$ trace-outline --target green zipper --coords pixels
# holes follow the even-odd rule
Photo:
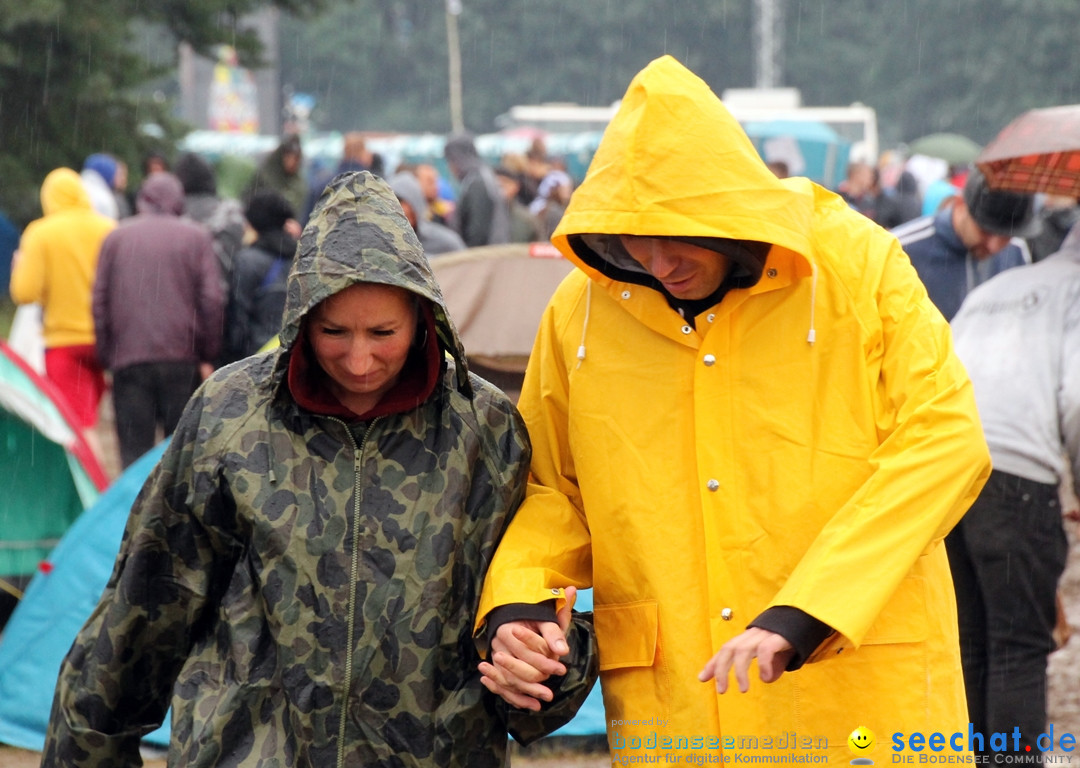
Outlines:
[[[354,541],[350,570],[350,586],[347,619],[347,643],[345,665],[345,678],[339,729],[339,743],[337,768],[344,768],[345,758],[345,735],[347,723],[348,697],[351,689],[356,607],[354,597],[358,579],[360,549],[359,545],[361,516],[361,473],[362,455],[368,435],[378,418],[371,421],[365,429],[361,440],[358,444],[347,424],[340,419],[330,418],[344,427],[354,450],[354,502],[353,519]]]

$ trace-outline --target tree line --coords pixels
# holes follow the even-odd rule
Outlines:
[[[1080,101],[1079,84],[1071,66],[1080,6],[1073,0],[777,0],[783,12],[782,85],[800,88],[806,105],[868,104],[878,111],[883,147],[936,131],[956,131],[984,143],[1024,109]],[[259,62],[258,43],[243,29],[243,14],[268,3],[262,0],[97,0],[0,0],[0,208],[21,221],[34,214],[37,184],[52,167],[77,164],[92,151],[110,151],[132,164],[149,149],[169,146],[184,132],[168,96],[174,95],[176,41],[185,40],[204,53],[221,41],[235,46],[246,63]],[[678,58],[717,90],[754,85],[754,1],[738,0],[461,0],[459,26],[465,123],[474,132],[494,130],[494,118],[515,104],[557,101],[604,106],[620,98],[631,77],[650,60],[667,52]],[[284,12],[278,35],[281,86],[316,96],[314,127],[325,130],[448,131],[450,127],[445,0],[276,0]],[[148,123],[161,127],[157,136],[139,130]],[[164,43],[148,44],[152,29]]]

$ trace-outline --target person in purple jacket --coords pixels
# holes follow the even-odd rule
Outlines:
[[[189,397],[209,372],[220,350],[223,328],[224,290],[211,235],[200,224],[181,218],[185,195],[179,178],[167,172],[151,173],[139,190],[136,215],[123,221],[102,243],[93,292],[93,309],[97,356],[103,367],[111,371],[116,426],[122,465],[127,467],[155,444],[159,427],[170,436]]]

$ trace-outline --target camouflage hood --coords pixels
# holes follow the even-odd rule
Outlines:
[[[524,744],[564,724],[587,695],[597,667],[589,624],[579,616],[569,640],[575,656],[553,702],[540,713],[506,709],[482,685],[473,627],[484,574],[511,516],[525,495],[531,450],[521,417],[503,392],[474,375],[461,387],[461,351],[424,255],[387,185],[367,173],[352,173],[332,181],[308,227],[288,285],[286,349],[254,355],[218,369],[190,400],[162,458],[135,502],[110,584],[59,672],[55,707],[41,763],[51,766],[123,766],[139,764],[139,734],[150,732],[173,706],[168,765],[189,768],[271,766],[286,768],[495,768],[507,765],[507,730]],[[334,292],[364,280],[400,286],[428,299],[453,360],[443,357],[434,393],[413,407],[357,422],[320,414],[285,396],[277,379],[307,311]]]
[[[394,193],[382,179],[365,171],[340,174],[326,187],[303,232],[288,280],[286,302],[280,339],[283,349],[291,349],[299,337],[305,316],[323,300],[357,283],[379,283],[403,288],[428,299],[434,312],[440,346],[456,360],[460,385],[468,389],[465,354],[426,256]]]

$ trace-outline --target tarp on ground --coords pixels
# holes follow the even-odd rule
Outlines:
[[[477,360],[490,367],[523,373],[547,302],[559,284],[574,268],[552,244],[544,242],[482,246],[437,256],[431,259],[432,269],[444,295],[448,311],[455,325],[470,360]]]
[[[575,267],[549,242],[482,246],[431,258],[432,269],[442,289],[448,311],[462,340],[473,371],[491,380],[513,397],[518,392],[544,309],[558,285]],[[575,718],[553,735],[560,736],[590,736],[606,733],[600,685],[596,685]],[[579,595],[576,610],[592,611],[592,590],[584,590]]]
[[[75,423],[69,407],[61,394],[5,343],[0,340],[0,578],[27,576],[33,573],[72,523],[106,486],[106,475]]]
[[[43,748],[56,679],[62,662],[76,636],[97,603],[112,571],[130,509],[139,490],[164,450],[164,441],[133,464],[77,519],[50,554],[45,568],[36,573],[0,638],[0,743],[37,751]],[[161,745],[169,743],[167,723],[148,737],[147,741]]]

